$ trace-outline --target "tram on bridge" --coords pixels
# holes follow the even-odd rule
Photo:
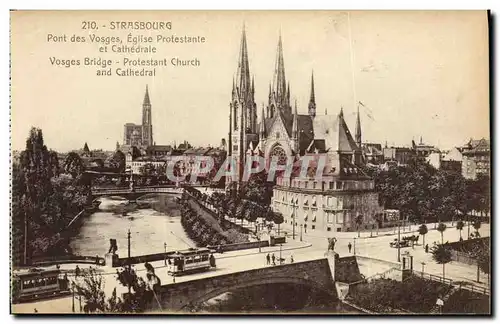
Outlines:
[[[181,251],[177,251],[175,254],[168,256],[168,273],[174,276],[179,276],[193,272],[200,271],[206,271],[211,268],[216,266],[213,251],[207,248],[192,248],[187,250]]]
[[[12,296],[12,301],[15,303],[66,295],[70,294],[70,292],[67,278],[63,277],[60,270],[46,270],[34,268],[34,269],[15,271],[12,277],[13,281],[12,285],[13,289]]]

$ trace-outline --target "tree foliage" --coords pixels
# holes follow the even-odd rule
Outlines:
[[[28,257],[33,256],[68,253],[68,242],[62,234],[71,219],[89,203],[90,191],[90,184],[87,177],[82,173],[83,165],[79,157],[69,154],[61,171],[56,153],[47,149],[43,139],[43,135],[40,129],[32,128],[26,142],[26,149],[21,152],[19,162],[13,163],[12,217],[14,226],[13,235],[24,233],[24,223],[26,219],[28,244]]]
[[[441,169],[437,170],[428,163],[413,159],[408,165],[395,167],[388,170],[373,168],[366,168],[366,173],[375,179],[375,189],[379,192],[379,202],[387,209],[397,209],[411,221],[419,221],[420,223],[452,220],[458,215],[463,218],[473,210],[484,212],[490,211],[490,181],[488,176],[481,175],[475,180],[464,179],[461,174]]]

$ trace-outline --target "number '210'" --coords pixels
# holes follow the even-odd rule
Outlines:
[[[97,27],[97,23],[94,21],[82,21],[82,29],[90,29],[94,30],[98,29]]]

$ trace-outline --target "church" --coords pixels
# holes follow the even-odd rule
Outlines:
[[[368,228],[377,226],[376,219],[383,211],[378,202],[378,195],[375,191],[373,180],[362,171],[363,162],[361,143],[361,123],[358,109],[354,138],[344,119],[343,109],[336,115],[318,114],[314,84],[314,76],[311,72],[310,93],[307,114],[299,114],[297,105],[290,102],[290,84],[286,79],[282,40],[279,36],[273,77],[269,85],[267,105],[262,104],[259,121],[257,115],[257,106],[255,102],[255,94],[254,79],[250,77],[246,33],[245,28],[242,33],[236,77],[233,81],[229,117],[229,136],[228,155],[239,161],[244,161],[248,156],[257,155],[264,156],[267,162],[274,157],[278,158],[279,164],[285,164],[288,158],[295,162],[301,156],[309,155],[326,159],[322,181],[312,177],[300,178],[298,174],[293,174],[287,178],[278,176],[273,192],[272,206],[274,210],[282,213],[287,224],[294,231],[300,227],[305,231],[311,230],[326,231],[352,231],[359,227]],[[238,170],[232,177],[227,179],[228,183],[242,181],[242,165],[237,165]]]
[[[149,95],[148,86],[146,86],[145,94],[142,107],[142,124],[126,123],[124,127],[123,148],[126,150],[127,146],[129,148],[134,146],[140,149],[145,149],[145,148],[154,144],[153,139],[152,119],[151,112],[151,104]]]

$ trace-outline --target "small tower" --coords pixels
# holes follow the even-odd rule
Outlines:
[[[261,115],[260,127],[259,132],[259,137],[261,141],[266,138],[265,122],[264,105],[265,104],[262,104]]]
[[[142,146],[149,146],[153,144],[153,137],[151,109],[151,105],[148,88],[147,84],[144,98],[143,102],[142,123]]]
[[[298,154],[299,146],[299,134],[298,119],[297,106],[297,102],[295,99],[294,113],[293,117],[292,134],[292,138],[294,145],[294,150],[296,154]]]
[[[355,133],[355,141],[359,148],[361,148],[362,140],[362,136],[360,118],[359,105],[358,103],[357,112],[356,126]]]
[[[316,109],[315,96],[314,81],[314,77],[312,72],[311,79],[311,87],[310,100],[308,106],[308,111],[310,116],[314,118],[316,115]],[[325,116],[326,114],[326,109],[325,111]]]

